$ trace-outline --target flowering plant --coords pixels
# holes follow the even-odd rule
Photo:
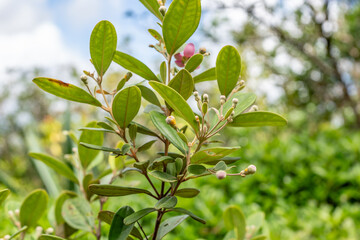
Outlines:
[[[201,13],[200,0],[173,0],[167,12],[163,1],[150,0],[142,2],[146,8],[158,18],[161,32],[149,28],[157,43],[151,46],[166,59],[160,66],[160,73],[156,74],[141,61],[125,53],[116,50],[117,38],[114,26],[108,21],[101,21],[95,26],[90,39],[90,51],[91,61],[97,73],[85,70],[81,79],[87,90],[59,80],[43,77],[37,77],[32,81],[44,91],[68,100],[96,106],[108,114],[105,120],[90,123],[81,129],[82,133],[79,139],[72,135],[77,148],[75,159],[80,160],[74,163],[72,169],[63,162],[41,153],[30,153],[31,157],[40,160],[78,186],[79,191],[66,191],[56,200],[55,212],[58,238],[48,234],[42,235],[42,239],[55,239],[68,238],[78,230],[92,233],[97,239],[101,239],[103,223],[111,224],[107,239],[161,239],[188,217],[205,225],[205,221],[187,209],[177,207],[180,198],[195,198],[201,191],[197,189],[181,187],[183,183],[199,177],[212,176],[222,179],[228,176],[247,176],[256,172],[256,167],[252,165],[238,173],[232,173],[231,165],[240,159],[236,157],[228,157],[240,147],[216,146],[213,138],[226,127],[282,126],[286,124],[286,120],[275,113],[260,111],[253,105],[256,98],[254,94],[240,92],[245,86],[245,81],[240,79],[241,61],[238,51],[232,46],[223,47],[217,57],[216,66],[196,75],[194,73],[208,53],[202,48],[197,55],[193,44],[187,44],[183,53],[177,53],[178,49],[188,40],[198,27]],[[144,194],[156,201],[153,206],[135,211],[131,206],[123,206],[114,212],[102,208],[109,198],[122,197],[135,194]],[[34,202],[41,202],[46,206],[47,198],[45,191],[38,190],[28,196],[20,210],[20,220],[19,227],[32,226],[36,223],[28,215]],[[105,74],[112,61],[130,71],[111,89],[104,89]],[[211,107],[207,93],[200,94],[195,88],[198,83],[213,80],[217,81],[220,97],[217,105]],[[116,179],[131,173],[137,174],[148,182],[149,189],[132,187],[115,184]],[[151,109],[147,114],[153,126],[143,126],[136,117],[141,109],[143,99],[150,103]],[[94,170],[99,152],[109,153],[109,169],[99,174]],[[163,146],[163,151],[157,153],[157,157],[150,159],[142,159],[139,153],[151,150],[156,141]],[[145,232],[141,223],[142,217],[156,212],[152,233]],[[115,134],[120,140],[116,147],[103,146],[103,133]],[[95,224],[90,203],[100,202],[100,211],[97,216],[98,225]],[[240,226],[232,224],[239,240],[246,236],[237,230]],[[135,84],[131,80],[133,75],[147,81]],[[197,110],[193,109],[186,101],[193,102],[190,95],[194,96]],[[163,220],[169,212],[181,214]],[[172,66],[173,57],[177,66],[184,68],[179,71]],[[94,81],[97,86],[92,90],[89,85],[89,80]],[[143,136],[149,137],[149,141],[143,142]],[[230,216],[234,215],[235,210],[229,212]]]

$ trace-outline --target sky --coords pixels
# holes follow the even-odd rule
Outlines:
[[[117,49],[132,55],[141,60],[153,69],[159,61],[161,56],[154,54],[154,50],[147,46],[155,42],[147,31],[148,27],[160,30],[156,23],[156,18],[146,10],[144,6],[137,0],[11,0],[0,0],[0,84],[11,79],[8,73],[9,69],[31,70],[35,67],[43,68],[48,70],[47,76],[60,79],[69,82],[71,79],[62,79],[62,75],[57,71],[49,71],[63,66],[75,66],[80,76],[82,70],[94,70],[89,61],[89,40],[92,30],[96,23],[104,19],[111,21],[117,30],[118,38],[118,45]],[[211,66],[215,66],[216,56],[221,47],[227,44],[233,44],[230,31],[235,26],[241,25],[246,19],[245,14],[239,14],[238,10],[229,9],[218,11],[213,7],[213,0],[202,0],[203,14],[200,24],[200,28],[208,28],[213,17],[218,16],[226,16],[230,21],[213,31],[221,41],[215,44],[202,38],[199,29],[188,42],[195,42],[196,48],[205,47],[213,54],[208,58]],[[112,64],[112,70],[120,70],[119,66]],[[225,0],[226,5],[236,0]],[[291,3],[301,2],[303,0],[295,0]],[[270,3],[278,0],[266,0]],[[270,86],[269,93],[274,93]],[[257,72],[256,67],[252,70]],[[276,93],[272,95],[280,95]]]

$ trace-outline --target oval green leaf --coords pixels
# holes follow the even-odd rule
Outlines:
[[[197,133],[199,129],[198,125],[195,119],[195,115],[190,107],[182,96],[175,90],[170,87],[158,82],[151,81],[149,84],[154,88],[169,105],[179,116],[189,123],[189,124],[194,130]]]
[[[145,208],[128,216],[124,219],[124,223],[125,225],[129,225],[134,223],[150,213],[156,211],[156,209],[154,208]]]
[[[191,74],[185,69],[181,69],[176,75],[169,83],[168,86],[174,89],[175,90],[186,100],[191,96],[194,89],[194,83]]]
[[[175,196],[181,197],[184,198],[192,198],[197,196],[200,192],[200,190],[193,188],[182,188],[184,189],[180,189],[176,191]]]
[[[205,71],[194,77],[193,78],[195,84],[200,82],[216,80],[216,70],[214,66],[213,68],[211,68]]]
[[[167,219],[163,222],[161,224],[158,231],[158,235],[156,239],[156,240],[160,240],[167,234],[175,228],[190,216],[188,215],[182,215],[173,217]]]
[[[159,11],[160,6],[157,0],[140,0],[141,3],[153,14],[161,21],[163,20],[163,16]]]
[[[114,217],[115,213],[110,211],[100,211],[98,214],[98,219],[110,225],[111,225],[111,223]]]
[[[142,97],[149,102],[160,107],[161,107],[161,105],[157,97],[153,91],[146,87],[142,85],[138,85],[136,86],[140,89]]]
[[[29,156],[40,161],[44,163],[51,168],[61,175],[78,184],[79,182],[73,171],[64,163],[63,162],[52,157],[48,155],[40,153],[29,153]]]
[[[141,102],[141,93],[138,87],[134,86],[132,86],[122,90],[116,94],[113,100],[112,107],[113,115],[115,119],[121,128],[125,129],[137,114],[140,108]]]
[[[148,29],[148,31],[154,38],[160,42],[163,42],[163,39],[160,33],[153,29]]]
[[[71,198],[66,200],[62,207],[62,215],[66,223],[73,228],[83,230],[88,232],[92,232],[94,227],[94,220],[91,207],[88,201],[83,198],[79,197],[75,197],[77,198]]]
[[[114,197],[119,196],[124,196],[128,195],[145,193],[151,196],[152,195],[148,190],[136,188],[119,186],[106,184],[93,184],[88,187],[91,192],[100,196]]]
[[[135,212],[134,211],[131,207],[127,206],[124,206],[119,209],[114,216],[113,221],[112,221],[109,233],[109,240],[127,240],[135,224],[127,225],[124,224],[124,219],[128,216]]]
[[[223,215],[225,226],[229,231],[235,229],[237,234],[236,233],[237,240],[243,240],[245,236],[246,230],[246,224],[244,215],[239,207],[235,206],[229,206],[225,211]]]
[[[200,222],[204,224],[206,224],[206,221],[197,216],[191,212],[183,208],[173,208],[168,210],[173,211],[183,213],[188,215],[195,220]]]
[[[175,129],[174,129],[168,124],[167,124],[165,120],[167,118],[162,114],[158,112],[153,111],[149,113],[150,115],[151,120],[156,128],[177,148],[183,153],[187,152],[188,147],[187,146],[178,135]]]
[[[45,91],[54,95],[68,100],[77,102],[84,103],[100,107],[102,105],[99,101],[84,90],[78,87],[68,83],[63,82],[59,80],[49,78],[37,77],[39,78],[34,78],[33,81],[38,87]]]
[[[163,83],[166,83],[167,75],[167,70],[166,63],[167,62],[163,61],[160,66],[160,75]]]
[[[156,171],[149,172],[150,175],[159,180],[163,182],[176,182],[177,180],[177,178],[167,173],[160,171],[154,170]]]
[[[283,126],[287,125],[287,120],[283,117],[275,113],[262,111],[258,111],[254,112],[250,112],[239,115],[232,120],[234,121],[230,123],[229,126],[234,127],[250,127],[271,126]]]
[[[53,235],[44,234],[42,235],[37,239],[40,240],[66,240],[66,239]]]
[[[121,66],[126,69],[142,77],[147,80],[152,80],[159,81],[159,80],[153,72],[143,63],[137,59],[129,55],[122,52],[116,51],[114,56],[113,61]]]
[[[0,191],[0,205],[4,202],[9,195],[10,194],[10,190],[8,189],[4,189]]]
[[[90,54],[92,62],[99,76],[103,76],[110,65],[113,59],[117,44],[117,37],[115,28],[111,22],[104,20],[98,23],[94,28],[91,34],[90,41]]]
[[[188,167],[189,174],[190,173],[194,175],[200,175],[206,173],[206,167],[205,167],[202,165],[194,164],[190,164]]]
[[[66,222],[62,216],[62,209],[63,205],[67,199],[76,197],[77,195],[76,193],[69,191],[63,191],[58,197],[55,202],[55,207],[54,212],[55,218],[57,225],[61,225],[62,224]]]
[[[99,150],[91,149],[88,148],[79,143],[78,146],[78,152],[80,161],[82,166],[86,169],[90,164],[96,158],[100,152]],[[83,130],[78,141],[82,143],[96,145],[101,146],[103,143],[104,136],[103,132],[100,132],[88,130]],[[100,127],[96,124],[98,123],[94,121],[89,123],[85,126],[88,128],[98,128]]]
[[[205,163],[211,162],[215,160],[220,159],[230,154],[239,149],[241,148],[239,147],[216,147],[214,148],[210,148],[199,151],[194,154],[191,158],[191,163],[196,164],[203,163],[207,164]]]
[[[232,106],[232,100],[235,98],[239,99],[238,100],[238,105],[237,103],[235,110],[234,108],[235,114],[235,116],[237,116],[243,112],[248,108],[254,103],[256,99],[256,95],[252,93],[244,93],[238,92],[234,94],[225,102],[225,103],[223,106],[223,112],[226,113]]]
[[[177,198],[174,196],[166,196],[162,198],[155,204],[155,208],[158,209],[166,208],[166,209],[170,208],[174,208],[176,206],[177,202]]]
[[[192,35],[198,27],[201,15],[201,4],[200,0],[173,0],[165,16],[163,23],[163,35],[167,51],[171,55],[173,55]]]
[[[157,140],[153,140],[151,141],[150,141],[146,143],[145,143],[138,148],[138,152],[146,151],[147,150],[156,142],[157,142]]]
[[[239,79],[241,68],[241,59],[239,54],[236,48],[229,45],[222,48],[217,57],[216,64],[216,73],[218,85],[221,94],[227,96],[234,88]]]
[[[24,226],[33,227],[37,225],[37,223],[45,212],[47,207],[48,201],[48,197],[47,193],[43,190],[35,190],[28,195],[22,203],[20,209],[20,217],[19,215],[21,226]]]
[[[190,72],[192,72],[198,68],[196,67],[199,67],[202,62],[204,57],[203,56],[203,55],[199,53],[200,54],[196,54],[191,57],[188,61],[185,66],[185,69],[189,71]]]

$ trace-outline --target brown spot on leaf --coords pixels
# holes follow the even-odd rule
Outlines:
[[[64,82],[59,80],[48,78],[49,81],[59,84],[61,86],[68,87],[70,84]]]

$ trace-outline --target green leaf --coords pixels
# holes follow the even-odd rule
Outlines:
[[[200,190],[193,188],[182,188],[184,189],[180,189],[176,191],[175,196],[181,197],[184,198],[192,198],[197,196],[200,192]]]
[[[78,147],[78,152],[80,161],[82,166],[86,169],[90,164],[98,155],[99,154],[99,150],[95,150],[93,149],[91,150],[83,145],[84,144],[79,144]],[[87,130],[83,130],[80,136],[79,141],[79,142],[87,144],[91,144],[100,146],[103,144],[104,134],[101,132],[96,132]],[[98,128],[97,122],[94,121],[87,124],[86,127],[91,128]]]
[[[264,235],[261,235],[251,238],[251,240],[265,240],[268,238]]]
[[[178,135],[175,129],[174,129],[168,124],[167,124],[165,120],[167,118],[162,114],[158,112],[153,111],[149,113],[150,115],[151,120],[156,128],[177,148],[183,153],[187,152],[188,147],[187,146]]]
[[[100,196],[114,197],[119,196],[124,196],[128,195],[145,193],[146,194],[152,196],[152,194],[148,191],[144,189],[143,189],[128,187],[119,186],[106,184],[93,184],[88,187],[91,192]]]
[[[134,163],[134,167],[142,171],[143,172],[145,172],[147,169],[150,163],[150,162],[148,159],[147,161],[137,162]]]
[[[160,107],[161,107],[161,105],[157,97],[153,91],[146,87],[142,85],[138,85],[136,86],[140,89],[142,97],[149,102]]]
[[[160,42],[163,42],[163,39],[160,33],[153,29],[148,29],[148,31],[154,38]]]
[[[96,128],[82,127],[84,128],[80,128],[77,130],[82,131],[86,130],[91,131],[105,132],[117,134],[117,132],[116,131],[103,128]]]
[[[150,170],[155,170],[157,167],[162,166],[165,164],[167,164],[175,161],[172,157],[168,156],[163,156],[159,158],[158,158],[151,162],[151,163],[148,168]]]
[[[114,217],[115,213],[110,211],[103,211],[105,210],[98,212],[98,219],[104,222],[109,224],[110,226],[111,224],[111,223]]]
[[[112,107],[113,114],[115,119],[120,126],[121,128],[125,129],[137,114],[140,108],[141,102],[141,93],[138,87],[134,86],[132,86],[122,90],[116,94],[113,100]]]
[[[162,98],[164,98],[171,108],[174,109],[177,114],[186,121],[187,121],[194,130],[197,133],[199,129],[198,124],[195,119],[195,115],[190,107],[182,96],[173,89],[170,87],[158,82],[151,81],[149,84],[160,94]]]
[[[222,95],[228,95],[234,88],[239,79],[241,68],[241,61],[240,56],[236,48],[229,45],[222,48],[217,57],[216,64],[216,71],[218,86],[220,91]]]
[[[84,103],[96,106],[101,107],[102,105],[99,101],[87,92],[84,90],[78,87],[68,83],[63,82],[59,80],[49,78],[37,77],[39,78],[34,78],[33,81],[38,87],[45,91],[54,95],[68,100],[77,102]]]
[[[223,171],[227,170],[227,166],[225,162],[224,161],[220,161],[214,166],[213,170],[216,171],[223,170]]]
[[[9,195],[10,194],[10,190],[8,189],[4,189],[0,191],[0,205],[2,204]]]
[[[79,145],[83,146],[90,149],[99,150],[107,152],[111,152],[117,154],[122,154],[121,150],[119,149],[115,149],[102,146],[95,145],[91,144],[87,144],[87,143],[80,142]]]
[[[211,162],[213,161],[224,157],[241,148],[239,147],[213,147],[215,148],[210,148],[199,151],[194,154],[191,158],[191,163],[195,164]]]
[[[20,217],[19,215],[21,226],[24,226],[33,227],[37,225],[37,223],[45,212],[47,208],[48,201],[48,197],[47,193],[43,190],[35,190],[28,195],[22,203],[20,209]]]
[[[213,68],[211,68],[205,71],[194,77],[193,78],[195,84],[200,82],[216,80],[217,79],[216,76],[216,70],[214,66]]]
[[[137,132],[142,134],[151,136],[158,137],[158,135],[154,132],[148,128],[138,123],[132,121],[131,124],[135,124],[137,127]]]
[[[173,208],[168,210],[173,211],[183,213],[188,215],[195,220],[200,222],[204,224],[206,224],[206,221],[197,216],[191,212],[185,209],[181,208]]]
[[[115,131],[115,130],[112,126],[105,122],[97,122],[97,125],[103,128],[104,129]],[[95,129],[97,129],[96,127]]]
[[[116,50],[117,44],[117,37],[115,28],[110,21],[103,20],[98,23],[93,30],[91,34],[90,41],[90,53],[92,62],[99,76],[103,76],[113,60],[114,54]]]
[[[223,157],[225,158],[218,159],[211,161],[210,161],[205,164],[211,165],[215,165],[221,161],[225,162],[225,164],[230,164],[235,162],[241,159],[240,157]]]
[[[112,221],[109,233],[109,240],[127,240],[127,239],[131,232],[135,224],[127,225],[124,224],[124,219],[128,216],[135,212],[134,211],[131,207],[127,206],[124,206],[119,209],[114,216],[113,221]]]
[[[156,209],[154,208],[145,208],[128,216],[124,219],[124,223],[125,225],[129,225],[134,223],[150,213],[156,211]]]
[[[188,167],[189,174],[190,173],[196,175],[200,175],[204,173],[206,173],[206,167],[202,166],[204,165],[190,164]]]
[[[44,234],[42,235],[37,239],[40,240],[66,240],[66,239],[53,235]]]
[[[44,163],[51,168],[61,175],[62,175],[74,182],[78,184],[79,182],[73,171],[64,163],[48,155],[40,153],[29,153],[29,156],[40,161]]]
[[[144,144],[138,148],[138,152],[146,151],[147,150],[156,142],[157,142],[157,140],[154,140],[150,141]]]
[[[160,6],[157,0],[139,0],[145,7],[161,21],[163,20],[163,16],[159,11]]]
[[[167,62],[163,61],[160,66],[160,75],[163,83],[166,83],[167,76],[167,72],[166,63]]]
[[[14,238],[16,237],[23,232],[25,232],[28,228],[28,226],[25,226],[23,227],[16,232],[9,237],[11,238],[6,238],[10,240],[12,239],[16,239]]]
[[[223,215],[225,226],[227,230],[231,230],[235,229],[237,240],[243,240],[245,236],[246,230],[246,224],[244,215],[239,207],[235,206],[230,206],[224,211]]]
[[[142,77],[147,80],[152,80],[159,81],[159,80],[153,72],[143,63],[137,59],[127,54],[117,51],[116,50],[113,60],[115,62],[124,68]]]
[[[176,206],[177,202],[177,198],[173,196],[166,196],[162,198],[155,204],[155,208],[159,210],[159,209],[166,208],[166,209],[170,208],[174,208]]]
[[[62,209],[63,205],[67,199],[73,198],[77,196],[77,194],[73,192],[69,191],[63,191],[57,198],[55,202],[54,212],[55,218],[57,225],[61,225],[61,224],[65,223],[65,221],[62,215]]]
[[[175,228],[190,216],[188,215],[179,215],[181,216],[177,216],[166,219],[165,221],[161,223],[158,231],[158,235],[156,239],[156,240],[160,240],[167,234]]]
[[[150,175],[164,182],[176,182],[177,180],[177,178],[167,173],[155,170],[156,171],[149,172]]]
[[[196,54],[191,57],[187,62],[185,66],[185,69],[190,72],[192,72],[197,69],[198,65],[199,67],[203,60],[203,58],[204,58],[202,54],[198,53],[200,54]]]
[[[232,106],[232,100],[235,98],[239,99],[238,100],[238,105],[237,103],[235,110],[234,108],[235,113],[235,116],[237,116],[243,112],[248,108],[254,103],[256,99],[256,95],[252,93],[244,93],[238,92],[234,94],[233,94],[229,100],[227,100],[223,106],[223,112],[226,113]]]
[[[173,0],[167,12],[163,21],[163,35],[167,51],[171,55],[173,55],[192,35],[198,27],[201,15],[201,5],[200,0]]]
[[[66,223],[73,228],[83,230],[88,232],[92,232],[95,225],[94,219],[92,215],[92,210],[90,205],[88,201],[81,197],[75,197],[77,198],[73,198],[67,199],[63,205],[62,210],[62,215]]]
[[[181,69],[177,74],[169,83],[168,86],[174,89],[175,90],[186,100],[191,96],[194,89],[194,83],[191,74],[185,69]]]
[[[284,126],[287,124],[287,120],[281,116],[275,113],[262,111],[257,111],[255,112],[250,112],[241,114],[234,118],[233,120],[234,121],[227,125],[233,127],[251,127],[270,126]]]

